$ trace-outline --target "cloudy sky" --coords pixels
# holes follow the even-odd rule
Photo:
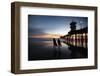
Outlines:
[[[28,15],[28,35],[29,37],[38,38],[59,38],[59,37],[67,34],[70,30],[70,24],[72,21],[72,20],[76,22],[77,22],[76,27],[76,29],[78,29],[86,27],[88,24],[88,18],[86,17],[77,17],[63,16],[49,16],[35,15]]]

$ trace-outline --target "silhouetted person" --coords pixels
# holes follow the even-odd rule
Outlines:
[[[57,41],[59,46],[61,46],[61,42],[59,38],[58,41]]]
[[[60,58],[60,53],[61,55],[60,51],[60,47],[59,42],[60,40],[53,38],[53,42],[54,46],[53,45],[54,55],[54,59],[56,59]]]
[[[56,40],[57,39],[53,38],[53,42],[54,46],[57,46]]]

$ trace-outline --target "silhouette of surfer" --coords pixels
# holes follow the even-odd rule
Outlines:
[[[56,38],[53,38],[53,44],[54,46],[53,46],[53,50],[54,50],[54,59],[60,58],[60,45],[62,45],[60,44],[60,40],[56,39]],[[60,45],[59,44],[60,44]]]
[[[57,43],[55,38],[53,38],[53,42],[54,46],[57,46]]]
[[[57,41],[59,46],[61,46],[61,42],[59,38]]]

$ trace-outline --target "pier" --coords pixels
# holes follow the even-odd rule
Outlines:
[[[76,22],[72,22],[70,23],[71,27],[70,25],[71,30],[69,31],[67,35],[62,36],[61,39],[64,39],[64,43],[70,44],[74,46],[82,47],[87,48],[88,38],[87,39],[88,35],[88,27],[86,27],[76,30]]]

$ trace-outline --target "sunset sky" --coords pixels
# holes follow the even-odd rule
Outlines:
[[[70,30],[70,25],[69,25],[72,20],[76,22],[77,22],[77,29],[79,29],[87,26],[88,22],[88,18],[86,17],[75,17],[61,16],[49,16],[35,15],[28,15],[28,36],[34,38],[59,38],[59,37],[67,34]]]

